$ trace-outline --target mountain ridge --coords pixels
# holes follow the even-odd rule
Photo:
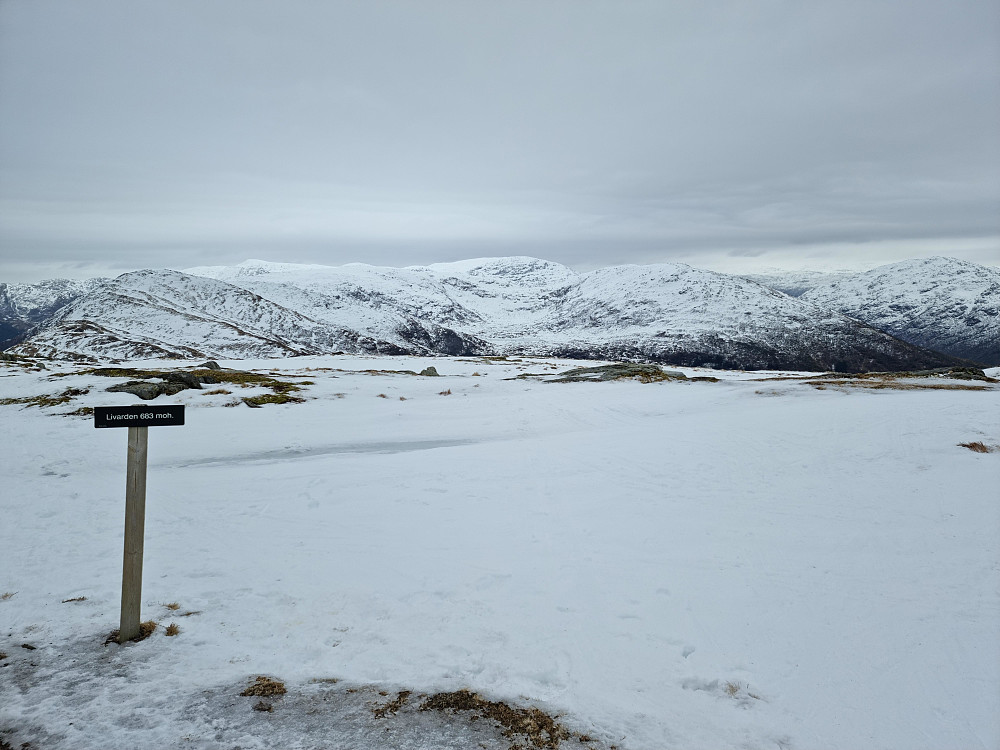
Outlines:
[[[249,260],[235,266],[204,266],[178,271],[138,270],[98,284],[60,308],[26,340],[13,348],[20,353],[99,360],[170,356],[237,359],[337,352],[434,355],[529,354],[643,361],[740,369],[859,370],[914,369],[957,364],[958,359],[901,340],[863,321],[835,310],[832,301],[790,296],[753,280],[676,263],[610,266],[581,274],[557,263],[523,255],[398,268],[353,264],[342,266],[305,265]]]

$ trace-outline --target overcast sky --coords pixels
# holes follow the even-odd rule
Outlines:
[[[939,253],[1000,266],[1000,4],[993,0],[670,1],[504,0],[405,1],[268,0],[0,0],[0,281],[106,274],[137,268],[236,263],[247,258],[334,264],[409,265],[493,255],[535,255],[583,269],[612,264],[680,261],[721,270],[852,268]]]

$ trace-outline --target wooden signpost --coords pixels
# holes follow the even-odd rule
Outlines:
[[[129,427],[126,479],[126,500],[121,610],[118,643],[124,643],[139,635],[143,555],[148,426],[180,426],[184,424],[184,405],[94,407],[94,426],[98,428]]]

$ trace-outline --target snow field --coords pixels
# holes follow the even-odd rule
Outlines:
[[[540,705],[577,730],[623,748],[992,748],[1000,742],[1000,454],[975,454],[956,445],[969,440],[1000,443],[998,391],[818,391],[794,381],[757,382],[764,374],[720,373],[721,383],[551,383],[503,379],[524,372],[559,372],[574,363],[320,357],[224,365],[289,372],[310,401],[282,406],[219,408],[228,398],[187,390],[164,402],[189,404],[186,427],[150,429],[143,617],[179,624],[182,634],[127,646],[99,645],[118,620],[126,430],[94,430],[90,419],[50,416],[42,410],[0,406],[5,435],[0,534],[0,593],[17,592],[0,606],[0,728],[48,747],[268,747],[268,737],[247,733],[232,715],[208,716],[202,698],[259,674],[277,675],[295,692],[322,678],[427,692],[468,688],[497,699]],[[83,375],[45,382],[43,373],[0,378],[0,398],[91,385],[82,405],[129,403],[130,396],[100,392],[110,381]],[[444,378],[362,374],[359,369],[420,369],[434,363]],[[327,747],[304,730],[288,747]]]

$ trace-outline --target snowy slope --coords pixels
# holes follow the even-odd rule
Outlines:
[[[758,273],[741,275],[745,278],[794,297],[800,296],[807,291],[820,285],[843,279],[855,275],[853,271],[787,271],[779,269],[770,269]]]
[[[126,431],[94,429],[90,418],[57,416],[81,407],[122,404],[123,395],[103,391],[114,380],[60,364],[41,374],[0,366],[0,398],[77,393],[71,403],[42,408],[0,403],[5,442],[0,531],[0,662],[0,740],[50,750],[133,750],[137,748],[427,750],[507,750],[523,738],[504,738],[464,714],[417,711],[420,694],[465,689],[517,705],[537,706],[593,741],[564,740],[560,750],[992,750],[1000,744],[1000,452],[976,453],[959,444],[974,441],[1000,447],[1000,394],[996,384],[927,381],[934,391],[814,386],[791,379],[715,371],[720,382],[544,383],[513,376],[569,369],[571,362],[440,359],[436,379],[369,371],[420,369],[421,359],[341,356],[221,363],[310,381],[300,405],[224,408],[234,396],[187,389],[169,400],[187,405],[187,426],[150,429],[142,615],[160,624],[149,640],[121,647],[103,642],[119,619]],[[288,691],[264,714],[238,693],[262,673],[285,681]],[[399,715],[374,716],[403,690],[415,691]],[[459,727],[479,735],[455,739]]]
[[[846,278],[821,284],[803,294],[803,300],[838,310],[913,344],[992,366],[1000,364],[1000,270],[951,258],[936,257],[887,265]]]

